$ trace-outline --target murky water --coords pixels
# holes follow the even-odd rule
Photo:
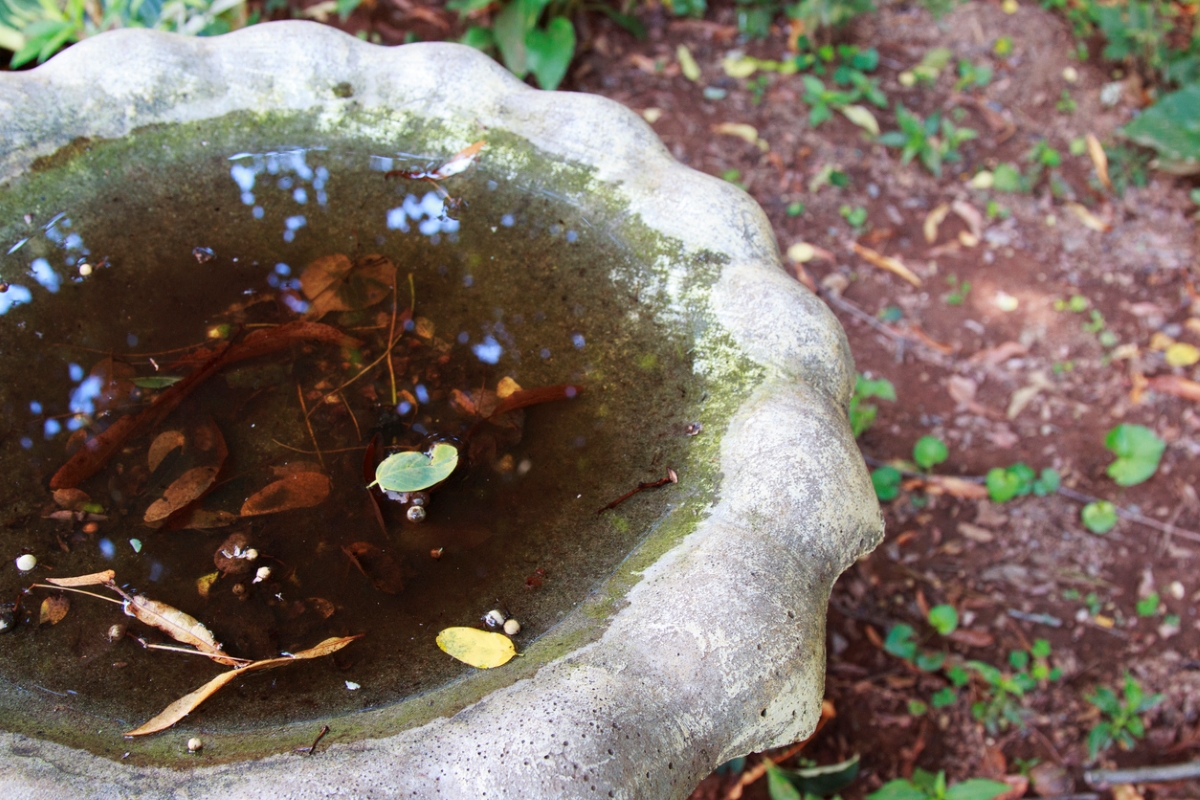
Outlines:
[[[417,169],[451,154],[420,155],[333,146],[241,146],[228,140],[175,159],[103,161],[104,144],[60,167],[64,188],[31,193],[16,183],[0,200],[0,381],[0,471],[0,603],[19,601],[14,628],[0,636],[0,696],[9,708],[41,708],[116,737],[224,669],[199,657],[143,649],[135,639],[167,643],[167,638],[123,615],[120,607],[75,594],[62,621],[39,625],[39,604],[51,591],[20,592],[36,580],[114,569],[119,585],[182,609],[207,624],[232,656],[261,658],[304,649],[331,635],[366,634],[334,656],[239,679],[188,718],[187,725],[227,731],[384,705],[432,688],[470,670],[437,650],[433,638],[443,626],[476,624],[493,607],[520,620],[519,648],[552,626],[604,578],[672,502],[671,487],[641,494],[606,516],[596,510],[638,484],[684,462],[698,393],[684,353],[639,309],[636,289],[618,288],[612,276],[639,268],[630,249],[552,193],[490,171],[486,149],[468,173],[444,181],[445,191],[466,205],[449,210],[438,187],[386,173]],[[365,308],[331,312],[320,320],[362,343],[350,348],[311,340],[220,369],[159,424],[137,432],[99,472],[79,484],[95,517],[59,520],[48,482],[83,438],[144,407],[161,391],[152,380],[189,374],[177,361],[198,345],[217,346],[300,318],[310,301],[299,278],[314,259],[340,253],[352,260],[378,253],[394,264],[399,285]],[[228,448],[214,487],[197,505],[235,518],[245,500],[297,465],[329,476],[330,496],[315,506],[244,518],[211,530],[179,529],[180,513],[158,529],[145,524],[146,511],[195,460],[195,430],[214,425]],[[473,462],[431,495],[424,523],[409,523],[402,508],[387,509],[382,530],[363,487],[363,448],[376,432],[389,444],[415,446],[431,436],[456,436]],[[562,384],[583,386],[579,397],[525,408],[509,426],[474,425],[461,397],[485,398],[504,378],[526,389]],[[343,551],[359,541],[376,546],[395,562],[403,590],[381,593]],[[211,579],[217,554],[238,532],[272,573],[255,584],[254,569]],[[187,444],[150,470],[150,444],[165,431],[180,431]],[[378,361],[393,330],[402,335],[392,354],[342,389],[363,367]],[[27,552],[39,559],[32,574],[19,575],[13,560]],[[113,624],[128,625],[128,634],[110,639]],[[116,371],[122,391],[104,391]]]

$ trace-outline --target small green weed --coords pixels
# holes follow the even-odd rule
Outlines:
[[[1127,672],[1124,677],[1123,697],[1119,698],[1111,689],[1105,686],[1096,687],[1094,694],[1084,697],[1088,702],[1097,707],[1106,718],[1096,725],[1090,732],[1087,738],[1090,759],[1094,761],[1098,754],[1105,751],[1115,742],[1124,750],[1133,749],[1137,739],[1144,737],[1145,727],[1139,715],[1159,704],[1164,697],[1159,693],[1146,698],[1140,683]]]
[[[982,63],[977,65],[967,59],[959,59],[957,70],[959,77],[954,86],[955,91],[961,91],[965,89],[984,88],[990,83],[994,73],[993,67]]]
[[[1135,607],[1136,613],[1138,617],[1152,617],[1158,614],[1160,602],[1160,595],[1156,592],[1152,592],[1145,597],[1138,600]]]
[[[1120,486],[1130,486],[1141,483],[1148,479],[1156,472],[1165,448],[1165,443],[1151,430],[1145,426],[1133,424],[1121,424],[1110,430],[1105,440],[1105,446],[1118,457],[1105,471]]]
[[[948,449],[945,443],[935,436],[927,435],[922,437],[914,444],[913,453],[913,460],[922,470],[926,471],[948,459]]]
[[[920,768],[916,768],[911,779],[895,779],[885,784],[878,790],[868,795],[866,800],[991,800],[1010,789],[1008,784],[986,779],[972,778],[948,787],[944,771],[940,771],[935,775]]]
[[[833,796],[846,787],[858,777],[861,759],[857,755],[845,761],[829,765],[818,765],[814,762],[802,759],[798,767],[790,769],[767,762],[767,782],[768,794],[771,800],[813,800]]]
[[[964,142],[977,138],[977,132],[970,128],[956,126],[953,122],[935,113],[924,119],[907,110],[902,104],[896,104],[896,117],[900,130],[885,133],[877,140],[884,146],[901,149],[901,160],[905,165],[917,157],[932,174],[940,177],[943,163],[961,160],[961,155],[957,150]]]
[[[847,204],[843,204],[839,209],[839,213],[855,231],[856,233],[861,232],[866,224],[868,216],[868,212],[864,207],[858,206],[851,206]]]
[[[902,476],[898,470],[890,466],[883,466],[872,471],[870,477],[878,499],[882,502],[887,502],[896,498],[900,491]]]
[[[945,304],[953,306],[959,306],[964,304],[971,289],[971,284],[968,280],[960,283],[956,275],[952,274],[947,276],[946,281],[951,290],[943,297]]]
[[[1026,496],[1032,493],[1040,497],[1051,494],[1057,490],[1061,481],[1059,473],[1051,468],[1044,468],[1039,475],[1023,463],[1018,463],[1006,468],[997,467],[990,470],[985,477],[990,499],[994,502],[1001,503],[1017,497]]]
[[[982,661],[967,661],[964,666],[975,672],[983,685],[979,690],[979,699],[972,703],[971,710],[973,717],[983,725],[993,735],[1011,725],[1019,727],[1024,727],[1024,711],[1022,700],[1026,694],[1036,688],[1040,680],[1057,681],[1061,676],[1061,670],[1049,666],[1050,645],[1045,639],[1038,639],[1029,651],[1015,650],[1009,653],[1009,665],[1012,671],[1003,671]]]
[[[859,373],[856,378],[855,387],[848,406],[848,415],[853,433],[856,439],[874,423],[877,413],[877,407],[873,404],[863,402],[870,399],[877,399],[896,402],[895,386],[886,379],[869,379]]]
[[[1118,519],[1114,503],[1103,500],[1088,503],[1081,509],[1081,519],[1085,527],[1093,533],[1103,535],[1115,527]]]

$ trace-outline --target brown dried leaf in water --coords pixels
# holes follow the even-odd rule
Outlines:
[[[323,502],[331,491],[330,479],[322,473],[305,471],[290,474],[285,477],[270,484],[246,500],[239,513],[244,517],[276,513],[290,510],[315,506]]]
[[[309,321],[299,320],[272,327],[254,330],[241,341],[229,347],[222,366],[276,352],[291,345],[306,342],[321,342],[351,348],[359,346],[362,342],[331,326]],[[172,370],[203,363],[213,355],[214,351],[203,347],[184,356],[171,366]]]
[[[322,473],[322,467],[318,462],[304,461],[292,461],[283,465],[272,466],[271,470],[276,477],[281,478],[289,475],[301,473]]]
[[[96,585],[102,585],[111,583],[115,577],[115,571],[110,569],[104,571],[82,576],[63,578],[47,578],[46,582],[57,586],[68,587],[78,587]]]
[[[342,548],[356,567],[379,591],[389,594],[398,594],[403,588],[403,577],[400,567],[392,557],[375,545],[367,542],[354,542]]]
[[[158,715],[132,731],[126,732],[123,736],[132,737],[155,733],[171,727],[186,716],[233,679],[243,674],[287,665],[302,660],[322,657],[336,652],[364,634],[352,636],[329,638],[312,648],[286,656],[258,661],[221,673],[197,689],[172,703]]]
[[[255,563],[244,555],[250,548],[249,538],[242,532],[234,532],[215,550],[213,558],[214,564],[221,574],[226,576],[247,573],[258,567]]]
[[[70,488],[66,489],[58,489],[53,492],[53,500],[59,507],[73,511],[81,511],[85,506],[91,502],[89,495],[85,492],[76,488]]]
[[[163,431],[155,438],[150,447],[148,457],[148,464],[150,472],[156,471],[166,456],[175,449],[183,448],[186,442],[183,432],[178,430]]]
[[[240,663],[223,654],[221,645],[216,641],[212,632],[194,617],[165,603],[153,600],[143,595],[129,596],[117,589],[125,598],[124,609],[126,614],[165,633],[176,641],[194,646],[202,653],[218,663],[233,665]]]
[[[306,604],[323,619],[327,619],[335,613],[336,608],[332,602],[320,597],[311,597],[306,599]]]
[[[39,625],[43,625],[48,623],[52,625],[56,624],[64,618],[68,612],[70,607],[69,599],[64,595],[46,597],[41,603],[39,617]]]
[[[194,372],[179,382],[169,387],[156,397],[149,407],[136,414],[127,415],[117,420],[102,433],[86,441],[50,479],[50,489],[72,488],[101,469],[115,453],[119,451],[130,438],[158,425],[200,384],[223,366],[228,349],[227,345],[218,350]]]
[[[204,495],[214,484],[220,468],[215,466],[204,466],[190,469],[174,481],[164,492],[163,497],[151,504],[144,516],[144,522],[155,522],[165,519],[173,513],[190,504]]]
[[[202,530],[209,530],[228,526],[240,519],[239,515],[221,510],[210,510],[199,508],[195,508],[184,511],[175,517],[167,527],[173,530],[181,529]]]
[[[388,258],[377,254],[367,255],[353,262],[344,254],[335,254],[316,259],[307,266],[300,277],[302,290],[311,304],[305,316],[310,320],[316,320],[333,311],[359,310],[367,308],[381,301],[392,291],[395,278],[395,266]]]

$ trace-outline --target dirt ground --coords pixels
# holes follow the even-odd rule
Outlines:
[[[878,419],[859,442],[874,463],[908,456],[917,438],[932,433],[949,444],[950,456],[937,473],[975,477],[1016,462],[1059,470],[1066,488],[1110,500],[1160,523],[1159,528],[1123,521],[1104,537],[1089,533],[1080,522],[1080,503],[1061,494],[1004,503],[904,491],[886,506],[888,539],[837,582],[829,612],[827,694],[838,714],[801,755],[821,765],[862,754],[862,775],[841,794],[851,800],[919,767],[959,779],[1033,772],[1032,794],[1053,796],[1085,791],[1086,737],[1101,716],[1084,698],[1099,684],[1118,688],[1126,670],[1164,701],[1144,715],[1147,736],[1129,753],[1112,747],[1098,765],[1125,767],[1184,761],[1200,756],[1200,621],[1197,617],[1200,508],[1195,492],[1200,416],[1188,400],[1144,388],[1143,378],[1170,374],[1199,379],[1196,368],[1170,368],[1151,342],[1156,333],[1198,344],[1200,325],[1190,270],[1197,269],[1197,238],[1186,181],[1151,172],[1148,185],[1117,194],[1102,189],[1089,156],[1068,154],[1069,142],[1090,132],[1107,145],[1140,104],[1140,86],[1126,78],[1116,104],[1103,105],[1100,91],[1114,79],[1111,66],[1075,61],[1072,33],[1062,20],[1029,3],[1008,14],[996,3],[970,2],[937,21],[922,6],[894,3],[856,21],[837,40],[880,51],[880,88],[920,115],[963,109],[960,123],[980,132],[939,179],[870,141],[841,114],[815,129],[808,124],[801,76],[771,75],[764,86],[727,76],[721,62],[732,50],[774,59],[786,53],[786,29],[758,42],[738,40],[731,3],[714,3],[703,22],[644,11],[648,37],[640,42],[598,14],[576,19],[581,48],[563,89],[603,94],[644,115],[681,163],[741,182],[771,218],[782,251],[804,241],[818,252],[802,269],[820,288],[845,328],[860,372],[895,384],[897,402],[878,402]],[[1062,679],[1044,682],[1024,698],[1025,722],[991,732],[972,717],[969,698],[915,715],[909,701],[926,700],[947,682],[884,652],[880,639],[901,621],[914,626],[923,645],[1007,669],[1009,652],[1046,638]],[[1168,445],[1161,467],[1151,481],[1123,490],[1106,477],[1105,434],[1121,421],[1149,425]],[[384,43],[420,38],[452,38],[461,29],[454,17],[412,2],[359,10],[347,27],[372,27]],[[970,176],[1005,161],[1027,168],[1026,153],[1042,138],[1063,155],[1057,197],[1044,181],[1029,194],[971,189]],[[935,46],[952,49],[955,58],[931,86],[904,86],[899,77]],[[856,241],[909,266],[923,282],[918,287],[857,257],[848,245]],[[953,65],[961,58],[993,66],[995,78],[983,89],[956,91]],[[928,607],[953,603],[964,624],[946,640],[923,623]],[[1200,797],[1200,787],[1179,783],[1138,786],[1144,798]],[[737,776],[713,775],[696,790],[695,798],[723,798]],[[957,201],[964,213],[949,213],[927,242],[925,220],[938,205]],[[702,71],[698,82],[682,75],[675,53],[686,44]],[[827,166],[846,173],[848,186],[809,187]],[[713,131],[724,122],[754,126],[758,143]],[[1162,600],[1154,615],[1138,616],[1134,605],[1155,590]],[[1054,308],[1072,294],[1087,298],[1088,314]],[[839,210],[865,207],[867,223],[854,231]],[[995,57],[992,46],[1003,35],[1013,40],[1008,58]],[[1090,310],[1098,310],[1111,337],[1103,345]],[[874,109],[884,131],[895,128],[893,112]],[[1077,105],[1073,111],[1056,108],[1066,88]],[[1115,179],[1130,172],[1129,160],[1110,164]],[[765,781],[757,781],[744,796],[766,798]],[[984,214],[990,199],[1007,209],[1008,216]],[[971,288],[957,305],[951,279]],[[1076,215],[1072,203],[1086,204],[1093,218]]]
[[[945,770],[952,780],[1036,771],[1032,793],[1050,797],[1085,791],[1086,737],[1101,716],[1084,698],[1099,684],[1117,688],[1126,670],[1164,701],[1144,715],[1147,735],[1130,753],[1111,747],[1100,766],[1137,766],[1200,759],[1200,580],[1200,506],[1195,493],[1200,416],[1190,401],[1145,388],[1144,379],[1171,374],[1200,380],[1200,369],[1169,367],[1151,340],[1157,334],[1200,345],[1200,309],[1190,273],[1198,267],[1196,229],[1187,181],[1151,172],[1148,185],[1116,194],[1101,187],[1089,155],[1069,155],[1069,142],[1088,133],[1110,144],[1141,102],[1140,87],[1127,78],[1115,104],[1103,105],[1100,92],[1114,80],[1111,66],[1073,59],[1074,41],[1065,22],[1030,2],[1007,14],[999,4],[973,0],[938,21],[918,4],[891,3],[854,23],[838,40],[880,51],[879,79],[886,97],[922,115],[962,108],[961,123],[980,132],[938,179],[873,142],[839,113],[816,129],[809,125],[801,75],[771,75],[765,86],[725,75],[721,62],[732,50],[775,59],[786,53],[786,30],[752,43],[738,40],[731,2],[712,2],[703,21],[676,19],[661,11],[640,11],[649,36],[641,42],[599,14],[577,18],[581,49],[562,88],[606,95],[644,115],[679,161],[718,177],[732,171],[771,218],[782,252],[802,241],[814,246],[817,257],[793,269],[816,282],[845,328],[860,372],[893,381],[898,400],[878,403],[878,419],[859,441],[873,463],[908,457],[917,438],[930,433],[947,442],[951,456],[935,472],[974,477],[1018,461],[1059,470],[1066,488],[1103,498],[1160,522],[1159,528],[1122,520],[1107,536],[1090,534],[1080,522],[1080,503],[1060,494],[1003,503],[907,491],[886,505],[888,539],[837,582],[829,611],[827,695],[838,713],[801,755],[822,765],[862,754],[862,775],[841,795],[853,800],[914,769]],[[989,733],[970,713],[970,690],[949,706],[914,714],[909,701],[925,701],[947,681],[884,652],[881,639],[898,623],[911,624],[923,645],[1007,669],[1009,653],[1046,638],[1062,679],[1044,682],[1024,698],[1025,722]],[[342,28],[374,31],[383,44],[460,36],[462,25],[436,2],[383,1],[360,9]],[[1123,490],[1106,477],[1105,434],[1122,421],[1147,425],[1168,443],[1161,467],[1151,481]],[[1026,153],[1042,138],[1063,154],[1058,197],[1043,182],[1031,193],[1002,193],[969,186],[975,172],[1007,161],[1027,168]],[[934,47],[950,47],[955,58],[931,86],[904,86],[899,77]],[[848,247],[852,240],[910,266],[921,287],[870,264]],[[993,65],[996,76],[983,88],[954,90],[957,59]],[[963,626],[943,640],[924,621],[927,608],[942,602],[957,607]],[[1138,786],[1145,798],[1200,797],[1200,787],[1179,783]],[[693,797],[724,798],[736,776],[712,775]],[[924,230],[931,210],[957,200],[961,211],[948,214],[928,242]],[[702,71],[698,82],[681,75],[675,52],[686,44]],[[753,126],[759,143],[713,131],[722,122]],[[828,166],[846,173],[848,186],[809,187]],[[1162,604],[1151,616],[1138,616],[1134,605],[1155,590]],[[839,210],[865,207],[868,221],[854,231]],[[1087,298],[1087,314],[1054,308],[1072,294]],[[1101,312],[1109,346],[1087,324],[1091,308]],[[1013,40],[1008,58],[995,57],[992,46],[1003,35]],[[893,112],[874,109],[884,131],[896,129]],[[1077,105],[1073,112],[1057,109],[1064,88]],[[757,781],[744,796],[766,798],[765,781]],[[990,199],[1008,211],[991,219],[984,213]],[[951,279],[971,287],[956,305]],[[1116,177],[1129,161],[1110,165]]]

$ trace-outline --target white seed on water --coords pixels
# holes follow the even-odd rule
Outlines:
[[[78,269],[80,276],[85,277],[89,276],[93,272],[93,268],[91,264],[85,262],[79,265]]]
[[[503,629],[505,634],[509,636],[514,636],[520,632],[521,626],[519,622],[514,618],[511,618],[504,622]]]
[[[196,737],[188,739],[187,746],[188,752],[197,752],[203,749],[203,743],[201,739]]]
[[[486,614],[483,621],[490,627],[497,627],[505,624],[505,616],[503,612],[498,609],[493,609]]]
[[[259,554],[257,550],[253,548],[249,548],[242,553],[241,557],[246,560],[253,561],[257,559]]]
[[[117,641],[124,637],[126,630],[125,626],[120,624],[114,624],[109,629],[107,633],[107,638],[112,642]]]
[[[37,564],[37,558],[31,554],[24,554],[16,559],[15,563],[18,570],[22,572],[28,572],[33,570]]]
[[[270,578],[272,573],[271,567],[264,566],[257,569],[256,574],[252,582],[253,583],[260,583]]]
[[[406,516],[409,521],[416,523],[423,522],[426,517],[426,511],[422,506],[414,505],[409,507],[406,513]]]

